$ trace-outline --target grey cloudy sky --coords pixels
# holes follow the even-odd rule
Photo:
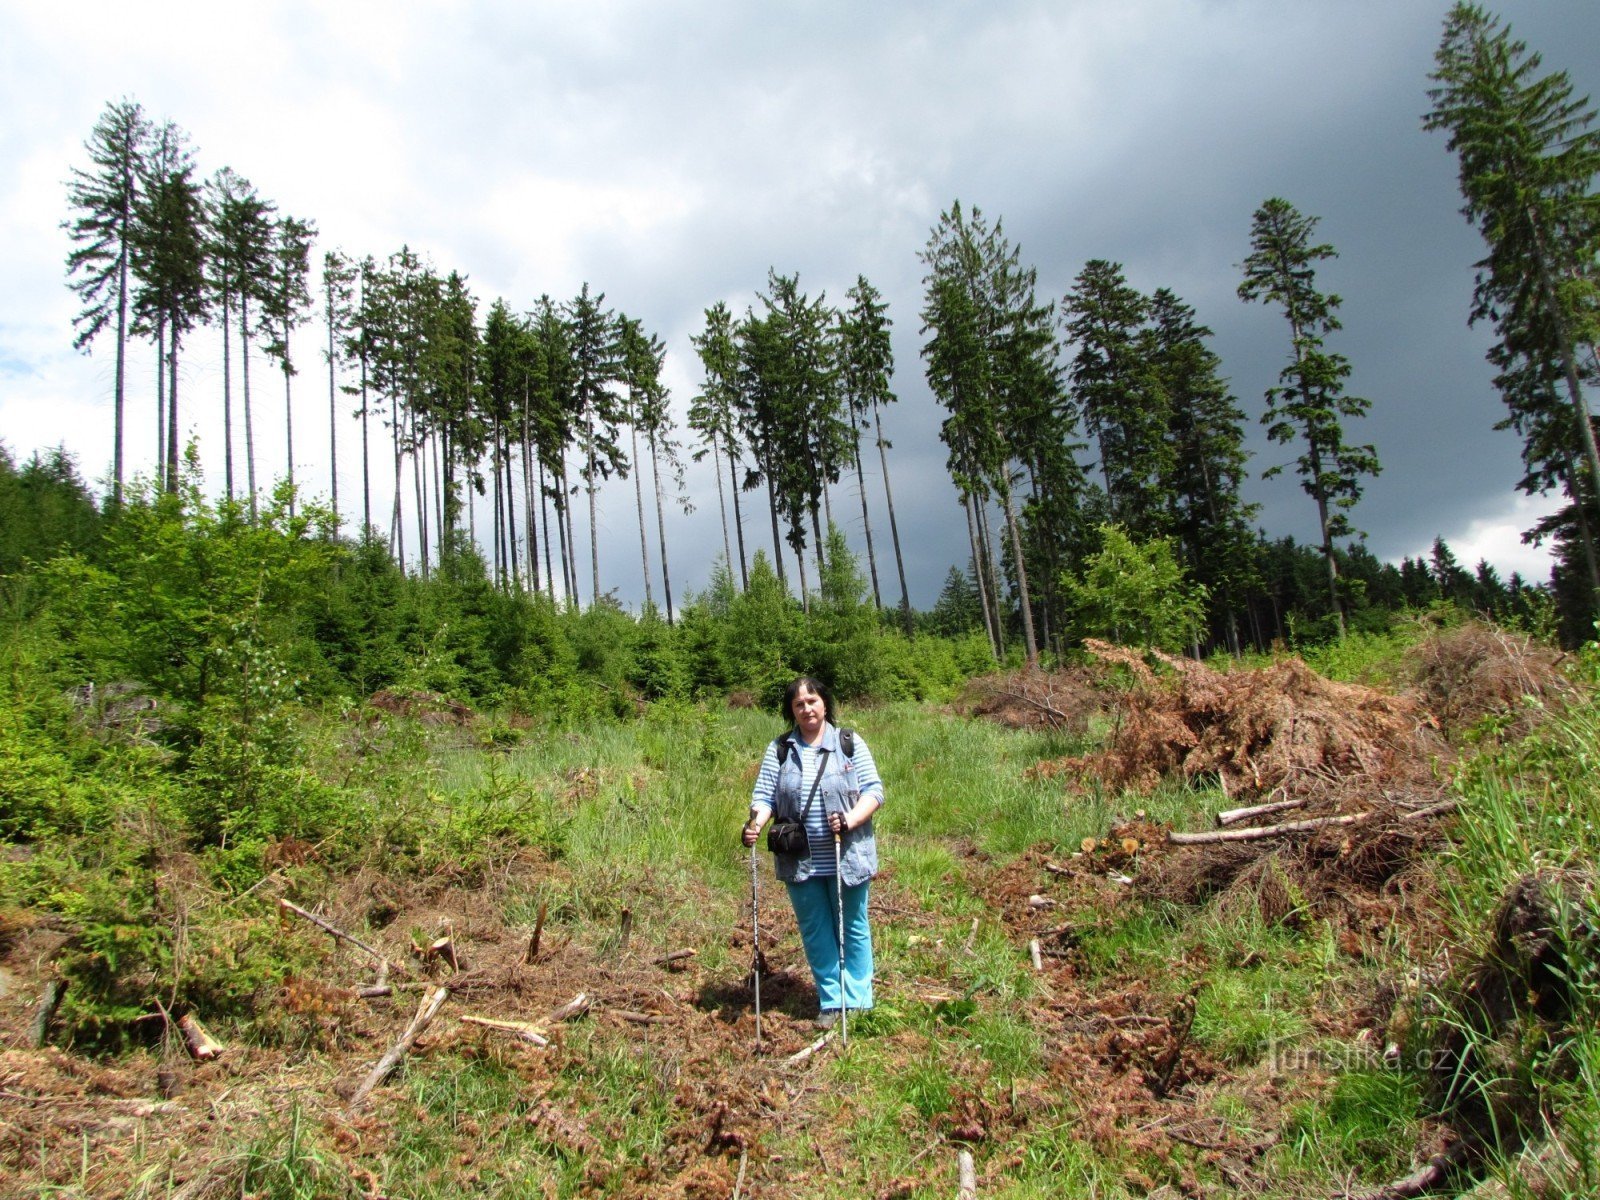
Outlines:
[[[1516,536],[1550,505],[1517,496],[1518,452],[1482,358],[1487,334],[1465,326],[1478,238],[1459,215],[1454,160],[1419,124],[1446,0],[1124,0],[762,4],[739,0],[531,2],[74,3],[0,2],[0,255],[0,437],[16,456],[64,443],[92,479],[110,468],[110,343],[86,357],[71,350],[73,298],[63,284],[65,181],[106,101],[128,96],[192,135],[202,175],[230,165],[289,213],[317,221],[323,248],[383,256],[408,242],[440,270],[465,272],[483,311],[499,296],[517,310],[591,286],[663,338],[679,419],[701,378],[689,340],[717,299],[742,313],[774,267],[838,302],[859,273],[881,289],[895,323],[898,404],[885,418],[914,604],[928,606],[966,542],[919,356],[920,248],[952,199],[1001,218],[1049,297],[1061,297],[1088,258],[1115,259],[1141,291],[1168,286],[1198,310],[1250,422],[1255,474],[1294,455],[1264,441],[1255,420],[1288,350],[1281,315],[1235,297],[1253,209],[1275,194],[1322,220],[1317,234],[1340,251],[1318,282],[1343,296],[1345,329],[1328,343],[1353,363],[1350,391],[1372,400],[1372,414],[1347,434],[1375,444],[1384,467],[1353,514],[1375,554],[1395,561],[1444,536],[1468,565],[1480,557],[1542,579],[1548,564]],[[1552,67],[1570,70],[1581,93],[1600,93],[1600,7],[1591,0],[1519,0],[1494,6]],[[181,427],[198,437],[210,478],[220,479],[221,347],[214,331],[193,334],[183,366]],[[697,467],[688,474],[698,511],[669,518],[675,595],[703,585],[722,538],[711,475]],[[309,328],[298,350],[296,476],[327,493],[327,381]],[[642,595],[631,485],[611,484],[604,497],[601,586],[632,602]],[[1314,508],[1290,473],[1248,488],[1268,534],[1315,538]],[[147,471],[155,459],[153,360],[144,348],[132,358],[130,465]],[[257,375],[259,472],[283,473],[281,388]],[[347,514],[360,482],[353,423],[340,429],[341,502]],[[858,548],[862,537],[854,492],[840,489],[833,508]],[[870,474],[876,537],[886,544],[880,480]],[[760,510],[747,531],[753,545],[769,544]]]

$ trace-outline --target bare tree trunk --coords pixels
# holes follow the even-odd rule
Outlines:
[[[641,548],[641,557],[645,595],[646,608],[654,608],[651,574],[648,559],[648,548],[642,490],[642,483],[637,433],[637,426],[630,422],[633,470],[636,494],[636,506],[639,528]]]
[[[730,450],[728,457],[735,521],[735,532],[738,546],[741,590],[748,590],[748,574],[745,542],[743,534],[742,511],[740,499],[741,489],[737,473],[737,462]]]
[[[338,483],[337,434],[337,388],[335,350],[335,332],[332,302],[332,283],[324,279],[327,287],[329,388],[330,478],[331,503],[335,532],[340,527]]]
[[[173,490],[168,483],[166,467],[166,422],[167,418],[166,377],[167,359],[166,354],[165,321],[158,319],[157,328],[156,380],[157,388],[156,414],[157,418],[157,480],[158,490],[165,492]]]
[[[411,451],[413,468],[412,478],[417,526],[417,538],[420,575],[425,582],[430,576],[430,551],[428,510],[424,480],[425,476],[424,465],[427,449],[424,440],[418,436],[414,410],[409,419]]]
[[[253,441],[253,418],[250,387],[249,354],[250,340],[248,310],[249,292],[242,290],[240,297],[240,320],[242,395],[245,438],[246,468],[246,480],[250,495],[249,506],[252,525],[258,518],[257,487]]]
[[[869,569],[875,608],[879,610],[883,608],[873,542],[859,442],[859,433],[855,433],[852,440],[852,449],[865,536]]]
[[[178,371],[180,340],[179,331],[175,326],[171,332],[168,360],[169,379],[168,396],[167,441],[166,449],[167,461],[167,491],[176,493],[179,486],[178,416],[179,412],[178,381]]]
[[[369,399],[366,358],[364,352],[361,359],[361,376],[360,380],[363,501],[363,539],[369,536],[372,527],[369,422]]]
[[[995,619],[992,613],[983,563],[982,550],[978,535],[978,524],[973,509],[975,498],[968,494],[961,498],[967,520],[974,578],[978,588],[985,629],[991,644],[991,649],[997,662],[1001,656],[1001,643]]]
[[[787,588],[787,582],[779,524],[776,498],[771,479],[770,471],[763,469],[763,475],[768,493],[775,559],[775,568],[779,582]],[[802,596],[804,590],[802,582]]]
[[[523,586],[521,567],[518,551],[518,539],[516,513],[515,480],[510,445],[502,427],[501,434],[498,440],[504,459],[504,474],[506,493],[507,538],[512,584],[519,592]]]
[[[289,516],[294,517],[296,507],[293,440],[291,375],[289,355],[289,326],[286,319],[283,325],[283,373],[285,388],[285,421],[287,464],[287,481],[289,485]]]
[[[588,503],[592,577],[592,587],[591,604],[598,603],[600,596],[600,584],[598,572],[597,509],[596,463],[594,453],[594,431],[591,417],[586,431],[587,451],[587,467],[586,484]]]
[[[1010,537],[1019,594],[1019,601],[1023,625],[1027,666],[1031,669],[1038,665],[1038,649],[1033,620],[1024,555],[1010,487],[1008,485],[1002,494],[1003,508]]]
[[[231,504],[234,499],[233,448],[231,388],[231,292],[228,282],[224,279],[222,297],[223,308],[221,325],[223,349],[224,387],[224,466],[226,499]],[[120,495],[116,501],[120,505]]]
[[[879,411],[875,402],[874,407],[874,420],[890,523],[892,540],[901,591],[901,606],[908,636],[914,634],[914,624],[907,585],[903,558],[892,497],[886,457],[886,444],[882,435]]]
[[[399,429],[401,418],[398,408],[398,396],[390,396],[390,421],[394,462],[393,498],[390,538],[396,562],[404,572],[406,566],[402,508],[403,486],[403,451],[401,446]]]
[[[653,430],[648,436],[655,495],[659,540],[663,577],[664,594],[668,624],[675,624],[671,590],[664,519],[664,503],[660,473],[657,440]],[[724,514],[724,535],[726,544],[726,527]]]
[[[724,544],[724,561],[728,564],[731,576],[732,564],[732,548],[729,531],[726,500],[721,471],[721,455],[714,438],[711,444],[713,458],[714,476],[716,480],[719,500],[719,506]]]

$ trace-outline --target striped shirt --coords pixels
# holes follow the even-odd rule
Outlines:
[[[818,799],[813,802],[805,820],[810,852],[811,871],[814,876],[832,876],[836,874],[835,850],[832,832],[828,827],[819,789]],[[779,775],[779,767],[775,743],[769,743],[754,787],[751,805],[752,815],[764,821],[770,813]],[[854,741],[854,754],[848,761],[853,765],[857,787],[862,795],[874,793],[882,803],[883,788],[870,750],[858,734]],[[809,745],[797,737],[793,743],[798,747],[802,775],[799,808],[803,809],[817,775],[822,758],[821,748]]]

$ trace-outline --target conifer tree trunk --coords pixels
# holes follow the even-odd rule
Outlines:
[[[249,492],[249,507],[252,525],[258,520],[258,507],[253,435],[253,416],[251,399],[249,361],[249,291],[241,288],[240,306],[241,373],[246,465],[246,481]]]
[[[886,456],[886,450],[881,428],[881,419],[878,407],[874,404],[874,421],[890,524],[892,541],[901,591],[901,607],[908,636],[914,634],[914,623],[911,609],[903,559],[891,489]]]
[[[231,389],[231,297],[228,276],[224,273],[222,284],[222,318],[221,325],[223,349],[224,385],[224,457],[225,495],[230,505],[234,499],[233,448]]]
[[[675,624],[664,522],[664,502],[659,465],[657,440],[653,429],[648,436],[655,494],[659,544],[662,566],[664,595],[668,624]],[[724,513],[724,536],[726,545],[726,526]]]
[[[714,439],[711,446],[713,459],[714,476],[717,485],[722,532],[724,543],[724,561],[729,564],[731,574],[732,558],[732,546],[730,538],[727,513],[727,504],[721,471],[721,455]]]
[[[1024,556],[1010,486],[1003,488],[1002,497],[1004,513],[1010,537],[1016,575],[1022,621],[1027,666],[1031,669],[1038,666],[1038,648],[1035,632]]]
[[[963,494],[962,503],[967,521],[974,579],[978,587],[981,610],[994,657],[998,662],[1002,653],[1000,636],[991,606],[982,553],[974,511],[974,498],[969,494]]]
[[[157,427],[157,478],[158,490],[164,492],[172,490],[168,485],[166,469],[166,424],[167,414],[166,391],[166,365],[165,322],[158,317],[156,336],[157,348],[156,369],[157,400],[156,405]]]
[[[337,389],[335,347],[335,323],[333,311],[332,282],[327,282],[328,336],[327,352],[329,372],[329,435],[330,457],[329,461],[331,504],[335,532],[340,527],[339,508],[337,442]]]
[[[740,496],[741,491],[737,474],[737,465],[731,453],[728,458],[734,513],[734,526],[738,548],[741,591],[747,591],[749,586],[746,548],[743,534],[742,511]]]
[[[633,471],[636,494],[636,505],[641,547],[641,558],[645,595],[646,608],[654,607],[651,573],[648,560],[648,550],[640,463],[639,448],[636,423],[630,422]]]
[[[858,495],[862,514],[870,576],[875,608],[880,611],[883,607],[870,522],[863,467],[860,452],[859,433],[852,436],[852,457],[858,485]]]

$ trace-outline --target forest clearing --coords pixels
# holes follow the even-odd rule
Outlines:
[[[317,733],[316,769],[354,782],[340,834],[269,841],[254,862],[189,850],[152,816],[126,811],[102,853],[11,843],[4,870],[1,1094],[8,1193],[89,1196],[1221,1196],[1373,1196],[1407,1176],[1460,1195],[1481,1179],[1524,1172],[1523,1189],[1475,1194],[1591,1195],[1595,1181],[1595,792],[1578,765],[1600,735],[1589,654],[1563,661],[1524,638],[1471,625],[1423,635],[1403,658],[1368,655],[1362,671],[1388,674],[1386,687],[1331,681],[1293,658],[1221,670],[1096,647],[1100,666],[982,678],[952,706],[885,704],[846,714],[873,738],[887,782],[884,871],[873,889],[880,1004],[840,1038],[811,1029],[815,1003],[787,905],[762,863],[763,1040],[755,1042],[749,873],[735,836],[771,713],[664,702],[632,722],[524,735],[417,697],[358,707]],[[136,739],[138,725],[112,701],[80,702],[70,718],[89,739]],[[1499,987],[1499,1006],[1461,999]]]

